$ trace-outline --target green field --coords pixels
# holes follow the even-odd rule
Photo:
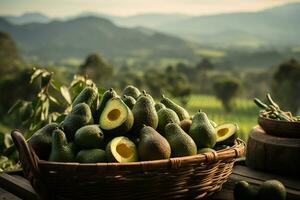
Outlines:
[[[190,113],[193,114],[199,110],[201,110],[207,113],[208,117],[217,123],[220,124],[228,122],[233,122],[238,124],[240,128],[240,136],[243,140],[247,140],[248,134],[254,125],[256,125],[256,121],[257,115],[259,111],[257,107],[254,104],[251,99],[237,99],[235,104],[235,108],[232,113],[228,114],[225,113],[223,108],[221,102],[213,96],[193,95],[189,101],[187,107]]]

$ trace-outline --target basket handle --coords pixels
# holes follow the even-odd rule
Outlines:
[[[33,151],[31,146],[29,146],[25,140],[24,136],[22,134],[19,130],[16,129],[12,131],[11,134],[13,141],[16,146],[19,153],[20,160],[24,168],[24,164],[28,169],[29,167],[29,173],[32,173],[35,177],[39,177],[39,171],[37,161],[39,160]]]

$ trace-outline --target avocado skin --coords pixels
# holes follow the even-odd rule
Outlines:
[[[115,92],[113,88],[110,88],[110,89],[104,92],[100,99],[100,102],[98,107],[95,113],[94,117],[94,121],[97,123],[98,123],[102,112],[107,102],[111,99],[118,96],[116,92]]]
[[[132,96],[123,95],[122,99],[125,104],[132,110],[133,106],[135,105],[136,101]]]
[[[197,153],[197,147],[195,143],[191,137],[181,129],[181,128],[177,123],[171,122],[173,123],[168,123],[165,127],[165,132],[166,138],[170,145],[171,149],[171,157],[178,157],[196,155]]]
[[[250,185],[245,181],[240,181],[236,183],[234,189],[234,199],[237,200],[256,200],[257,198],[257,190]]]
[[[98,100],[98,96],[99,98],[98,92],[95,88],[89,87],[85,87],[77,96],[74,100],[72,104],[72,108],[73,107],[80,103],[86,103],[91,109],[92,113],[95,113],[97,108]]]
[[[192,123],[192,120],[188,119],[184,119],[186,120],[181,120],[180,123],[181,128],[187,133],[188,133]]]
[[[93,149],[102,148],[104,145],[104,135],[102,131],[99,127],[98,125],[86,125],[77,130],[75,134],[74,141],[76,145],[77,146],[81,149]]]
[[[198,149],[209,147],[207,148],[212,148],[215,146],[217,138],[214,127],[211,124],[207,116],[204,112],[200,112],[196,113],[192,120],[192,123],[189,131],[189,135],[192,137],[196,144]]]
[[[166,108],[165,105],[160,102],[156,103],[155,104],[155,108],[157,112],[161,109]]]
[[[86,149],[78,152],[76,156],[76,161],[80,163],[95,163],[106,162],[105,151],[101,149]]]
[[[163,103],[166,107],[171,109],[175,111],[178,116],[180,120],[189,119],[190,119],[189,113],[182,107],[178,105],[170,99],[164,96],[162,96],[161,103]]]
[[[168,108],[162,108],[157,112],[158,118],[158,125],[157,129],[160,134],[165,135],[165,128],[167,124],[173,122],[177,124],[180,124],[180,121],[176,113],[172,110]]]
[[[260,187],[258,191],[258,199],[261,200],[285,200],[286,198],[286,191],[285,187],[280,181],[276,180],[267,180],[269,181],[265,181]]]
[[[72,141],[77,130],[82,127],[86,125],[93,124],[94,121],[93,120],[92,114],[89,106],[85,103],[80,103],[75,106],[74,106],[72,110],[66,117],[62,124],[62,126],[68,140],[68,141]]]
[[[133,132],[138,133],[140,129],[144,128],[143,127],[143,125],[151,126],[152,128],[156,129],[158,125],[158,116],[153,103],[152,102],[152,101],[148,96],[144,95],[140,97],[139,97],[137,101],[132,110],[132,111],[134,118]]]
[[[130,96],[134,98],[136,101],[137,99],[140,95],[141,93],[138,88],[134,87],[136,86],[129,85],[125,87],[122,92],[122,95]]]
[[[197,154],[206,153],[213,152],[217,153],[215,152],[217,151],[211,148],[200,148],[199,150],[198,148]]]
[[[49,161],[60,162],[73,162],[75,159],[73,152],[68,143],[65,135],[63,131],[59,129],[57,129],[53,131],[52,136],[52,141],[51,152],[49,157]]]
[[[138,150],[139,156],[141,161],[154,160],[166,159],[170,158],[171,154],[171,148],[167,140],[156,131],[156,130],[149,126],[144,126],[140,131],[140,140],[138,144]]]
[[[52,139],[52,132],[58,128],[60,126],[56,123],[52,123],[45,126],[38,130],[29,138],[28,142],[34,150],[39,159],[46,160],[48,159],[51,151]]]

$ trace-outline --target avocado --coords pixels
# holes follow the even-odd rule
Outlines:
[[[285,187],[280,181],[276,180],[267,180],[269,181],[265,181],[260,187],[257,195],[259,200],[285,200],[286,198],[286,191]]]
[[[106,147],[106,155],[107,161],[112,162],[117,162],[121,163],[128,162],[134,162],[138,161],[138,156],[137,149],[134,143],[126,137],[122,136],[118,136],[120,137],[116,137],[109,142]]]
[[[237,200],[256,200],[257,198],[257,191],[254,187],[250,185],[245,181],[240,181],[236,183],[234,189],[234,199]]]
[[[104,92],[101,97],[100,102],[95,115],[94,117],[94,121],[97,122],[99,122],[99,119],[102,112],[108,100],[109,100],[114,97],[117,97],[118,96],[116,92],[115,92],[113,88],[110,88],[110,89]]]
[[[136,86],[129,85],[125,87],[122,92],[122,95],[130,96],[134,98],[136,101],[137,99],[140,95],[141,93],[138,88],[134,87]]]
[[[192,120],[188,119],[184,119],[186,120],[181,120],[180,123],[181,128],[186,132],[188,133],[192,123]]]
[[[136,102],[136,100],[131,96],[123,95],[122,99],[125,104],[126,104],[131,110]]]
[[[53,131],[52,136],[52,141],[51,152],[49,157],[49,161],[60,162],[73,162],[75,159],[75,157],[68,143],[65,135],[63,131],[59,129],[57,129]]]
[[[227,123],[220,125],[215,128],[215,131],[217,135],[217,145],[225,145],[232,146],[234,143],[235,139],[239,138],[238,137],[238,129],[239,129],[237,124],[231,123]]]
[[[179,124],[180,124],[180,121],[176,113],[172,110],[168,108],[162,108],[157,112],[158,118],[158,125],[157,129],[160,134],[165,135],[165,127],[168,123],[173,122]]]
[[[166,97],[163,94],[162,96],[161,103],[163,103],[166,107],[171,109],[175,111],[178,116],[180,120],[189,119],[190,119],[189,113],[182,107],[178,105],[170,99]]]
[[[77,130],[74,137],[74,141],[77,146],[81,149],[91,149],[95,148],[95,149],[104,147],[104,135],[98,125],[86,125]]]
[[[58,124],[54,123],[51,123],[47,125],[38,130],[29,138],[28,142],[34,150],[39,159],[46,160],[48,159],[51,151],[52,139],[52,132],[58,128],[59,127]]]
[[[141,97],[145,96],[149,98],[150,99],[152,104],[155,106],[155,102],[152,96],[149,94],[144,90],[142,92],[137,99],[137,100]]]
[[[92,114],[89,106],[85,103],[80,103],[78,104],[72,108],[72,110],[66,117],[62,123],[62,126],[68,140],[69,141],[73,140],[75,134],[78,129],[86,125],[93,124],[94,121],[93,120]]]
[[[135,133],[138,133],[139,131],[143,126],[144,125],[150,126],[155,129],[157,128],[158,124],[158,116],[153,103],[149,96],[142,94],[142,96],[138,98],[138,99],[132,110],[134,118],[134,124],[133,129]]]
[[[140,158],[140,160],[144,161],[149,160],[153,160],[166,159],[170,158],[171,154],[171,148],[167,140],[162,136],[153,128],[150,126],[146,126],[144,125],[142,129],[140,131],[140,139],[138,145],[138,151]]]
[[[197,153],[197,147],[195,143],[191,137],[186,133],[181,128],[178,124],[179,123],[172,122],[168,123],[165,127],[165,132],[166,138],[170,145],[171,149],[171,157],[178,157],[196,155]]]
[[[157,112],[161,109],[164,108],[166,108],[165,105],[160,102],[156,103],[155,104],[155,108]]]
[[[216,151],[214,149],[210,148],[200,148],[199,150],[198,148],[197,154],[206,153],[211,152],[215,152],[216,154]]]
[[[204,112],[199,111],[199,112],[196,113],[192,120],[192,123],[188,134],[192,137],[196,144],[198,149],[207,147],[209,148],[213,148],[216,143],[217,137],[214,127],[211,124],[207,116]]]
[[[79,151],[76,156],[76,161],[80,163],[93,163],[106,162],[105,151],[101,149],[85,149],[80,151]]]
[[[134,118],[132,112],[128,107],[121,99],[120,97],[114,97],[108,101],[105,106],[102,113],[101,114],[99,122],[100,127],[104,132],[106,135],[110,136],[123,135],[130,131],[132,127],[134,122]]]
[[[89,87],[85,87],[77,96],[74,100],[72,104],[72,108],[73,107],[80,103],[86,103],[91,109],[92,113],[95,113],[97,108],[98,100],[98,96],[99,98],[98,92],[96,88]]]
[[[218,126],[217,123],[212,120],[210,120],[211,125],[212,125],[214,128]]]

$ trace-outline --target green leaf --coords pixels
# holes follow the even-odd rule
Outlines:
[[[72,101],[70,93],[67,87],[65,86],[61,86],[60,89],[62,95],[68,104],[71,105],[72,103]]]
[[[50,95],[48,96],[50,100],[51,101],[56,104],[59,105],[61,105],[59,101],[54,97]]]
[[[36,69],[32,75],[31,74],[30,83],[31,83],[41,75],[44,71],[45,70],[40,69]]]
[[[8,114],[10,114],[16,110],[17,109],[21,108],[23,104],[23,101],[21,100],[17,100],[13,106],[8,110]]]
[[[54,80],[52,79],[51,79],[50,84],[56,91],[60,91],[60,87],[63,86]]]

